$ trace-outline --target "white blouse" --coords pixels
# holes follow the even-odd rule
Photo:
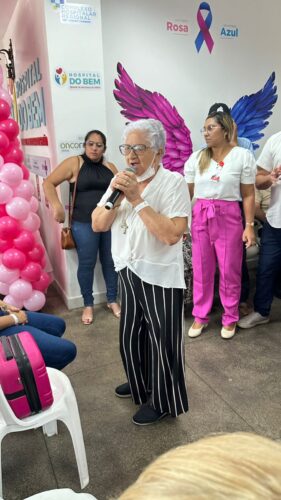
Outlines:
[[[135,212],[131,204],[125,198],[117,210],[117,215],[112,225],[112,254],[116,271],[127,267],[145,282],[167,288],[185,288],[182,245],[182,239],[174,245],[169,245],[160,241],[148,231],[139,214]],[[191,209],[189,193],[184,179],[180,174],[169,171],[160,166],[154,178],[145,188],[141,196],[155,211],[170,218],[181,217],[189,217]],[[110,186],[97,205],[104,206],[112,191]]]
[[[201,150],[192,154],[185,164],[184,170],[185,176],[186,183],[194,183],[194,197],[201,199],[214,199],[230,201],[241,201],[241,197],[240,184],[255,184],[256,166],[253,154],[249,151],[243,148],[236,146],[226,156],[223,161],[223,166],[211,159],[209,166],[201,175],[199,171],[199,162]]]
[[[257,165],[266,170],[270,172],[275,168],[281,165],[281,132],[278,132],[269,138],[264,147],[257,161]],[[281,179],[276,184],[272,185],[271,190],[271,200],[269,208],[266,214],[266,217],[270,225],[275,228],[281,228]]]

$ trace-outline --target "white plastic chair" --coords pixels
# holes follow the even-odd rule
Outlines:
[[[75,394],[71,384],[67,376],[62,372],[52,368],[47,368],[48,373],[54,397],[54,401],[51,407],[35,415],[22,419],[18,419],[12,411],[0,385],[0,496],[3,496],[2,491],[2,478],[1,447],[2,439],[9,433],[22,431],[37,428],[42,426],[44,433],[49,436],[57,434],[57,428],[56,421],[61,420],[67,427],[71,435],[77,463],[81,487],[82,490],[89,482],[89,478],[87,462],[83,437],[79,413]]]

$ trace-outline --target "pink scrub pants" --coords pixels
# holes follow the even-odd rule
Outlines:
[[[224,310],[222,321],[224,327],[238,321],[239,317],[238,309],[240,296],[243,245],[242,238],[243,229],[241,211],[238,202],[233,201],[198,199],[194,205],[192,217],[192,258],[194,278],[193,289],[193,300],[194,304],[193,315],[196,321],[203,324],[208,322],[214,296],[214,281],[217,262],[219,270],[219,294]]]

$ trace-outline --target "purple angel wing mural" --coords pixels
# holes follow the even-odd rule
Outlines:
[[[262,138],[264,134],[260,132],[268,125],[268,121],[265,121],[272,115],[272,109],[276,102],[278,97],[277,92],[277,88],[274,84],[275,80],[275,73],[273,72],[262,89],[255,93],[250,95],[246,95],[240,98],[232,107],[231,114],[237,125],[238,136],[247,138],[252,141],[254,149],[256,149],[260,146],[255,142]]]
[[[116,100],[122,108],[121,114],[131,121],[134,121],[143,118],[153,118],[161,121],[165,129],[167,137],[165,154],[163,158],[163,164],[165,168],[182,174],[183,170],[184,164],[192,152],[192,144],[190,135],[190,131],[175,107],[171,105],[165,97],[159,93],[145,90],[135,84],[119,62],[117,67],[119,78],[115,80],[115,84],[116,90],[113,91]]]

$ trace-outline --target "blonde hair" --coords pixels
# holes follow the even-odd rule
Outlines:
[[[222,128],[225,132],[227,141],[230,142],[233,135],[234,129],[233,120],[230,114],[223,112],[213,112],[208,115],[206,119],[213,118]],[[209,166],[212,156],[212,149],[208,147],[199,152],[200,157],[199,162],[199,170],[201,175]]]
[[[281,446],[270,439],[253,434],[239,432],[235,433],[207,437],[196,442],[173,449],[158,458],[144,470],[135,483],[120,496],[118,500],[166,500],[171,499],[182,500],[186,499],[201,500],[281,500]]]

